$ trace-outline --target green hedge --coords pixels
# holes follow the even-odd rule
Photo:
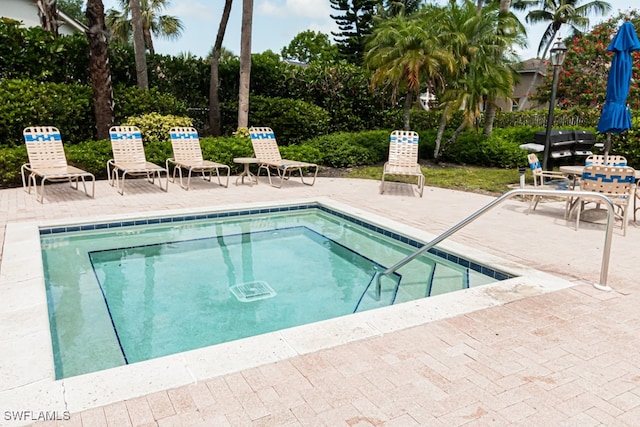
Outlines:
[[[24,128],[30,126],[54,126],[60,129],[64,143],[69,144],[95,139],[95,122],[92,104],[92,92],[90,86],[73,83],[65,84],[16,79],[0,79],[0,146],[16,146],[23,143],[22,133]],[[127,117],[147,113],[172,114],[184,116],[187,112],[186,108],[173,97],[153,89],[141,91],[136,88],[118,86],[114,91],[115,103],[117,107],[114,112],[116,124],[121,124]]]
[[[64,141],[72,144],[93,138],[94,121],[91,109],[91,90],[88,86],[77,84],[44,83],[31,80],[18,80],[6,79],[0,81],[0,145],[9,146],[16,146],[23,143],[22,133],[24,128],[30,126],[55,126],[60,129]]]
[[[378,130],[376,131],[370,131],[354,133],[341,132],[317,137],[310,139],[304,143],[317,149],[323,154],[323,164],[332,167],[350,167],[375,164],[385,160],[388,155],[388,151],[390,131],[384,130]]]
[[[328,133],[330,119],[328,113],[321,108],[313,104],[299,100],[282,98],[268,98],[260,96],[253,96],[250,101],[249,118],[249,126],[264,127],[270,127],[274,131],[279,145],[283,146],[299,143],[314,136]],[[238,106],[237,102],[223,103],[223,122],[235,124],[224,129],[224,133],[229,135],[236,130]],[[235,117],[236,121],[232,122],[229,117]]]

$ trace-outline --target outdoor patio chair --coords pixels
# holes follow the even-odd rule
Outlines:
[[[166,160],[166,169],[170,170],[170,164],[174,165],[172,177],[172,182],[175,182],[176,172],[178,172],[180,181],[180,185],[184,190],[189,190],[192,172],[201,173],[203,178],[211,182],[214,170],[217,177],[218,184],[226,188],[228,185],[230,173],[230,167],[227,165],[203,159],[202,152],[197,131],[194,127],[174,127],[170,129],[170,136],[174,157]],[[220,178],[220,169],[226,169],[226,183],[222,184]],[[187,171],[187,180],[186,185],[183,184],[183,169]]]
[[[273,130],[267,127],[251,127],[249,131],[256,161],[259,167],[257,175],[259,176],[262,169],[266,170],[269,180],[270,185],[280,188],[285,180],[289,179],[294,171],[298,171],[303,185],[314,185],[318,170],[318,164],[282,159],[275,137]],[[311,182],[306,182],[304,176],[303,169],[313,169],[313,177]],[[272,169],[276,171],[280,179],[278,185],[272,184],[271,171]]]
[[[390,138],[389,152],[388,161],[384,164],[380,188],[380,194],[384,193],[385,178],[387,175],[408,176],[417,177],[417,189],[418,193],[422,198],[425,179],[418,162],[419,148],[419,135],[413,131],[402,131],[396,130],[391,133]]]
[[[624,156],[618,155],[607,155],[607,161],[606,166],[613,166],[622,167],[627,166],[627,160]],[[585,166],[592,165],[605,165],[604,155],[589,155],[585,161]]]
[[[590,191],[600,193],[606,195],[613,203],[615,207],[615,219],[622,220],[622,225],[623,235],[626,234],[630,206],[636,190],[635,177],[635,170],[630,167],[620,167],[596,165],[589,165],[584,168],[581,179],[582,184],[581,191]],[[594,197],[582,196],[575,201],[569,213],[569,220],[575,210],[576,214],[576,231],[579,227],[580,217],[586,202],[601,202],[601,200]]]
[[[73,166],[68,166],[60,132],[56,127],[48,126],[28,127],[23,130],[23,134],[29,161],[21,166],[21,173],[23,186],[29,194],[33,185],[37,200],[42,204],[45,194],[45,182],[68,181],[74,189],[78,190],[78,181],[82,181],[84,189],[86,195],[93,198],[95,190],[95,178],[93,174]],[[90,178],[92,182],[92,193],[88,193],[85,178]],[[40,179],[40,192],[38,195],[37,180]]]
[[[530,153],[528,156],[528,162],[533,174],[534,189],[553,190],[565,190],[574,189],[572,182],[567,176],[559,172],[551,171],[544,171],[536,154]],[[536,195],[532,197],[527,213],[529,213],[536,209],[538,203],[543,196]],[[565,218],[568,211],[568,204],[565,213]]]
[[[163,167],[150,162],[147,162],[140,130],[135,126],[115,126],[110,128],[110,137],[113,155],[113,159],[110,159],[107,163],[107,173],[110,184],[117,187],[120,194],[123,195],[125,187],[125,179],[129,176],[145,176],[150,183],[154,184],[157,176],[159,188],[164,191],[168,191],[168,171]],[[164,173],[166,181],[164,189],[162,186],[162,173]]]

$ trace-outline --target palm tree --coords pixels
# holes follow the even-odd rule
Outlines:
[[[509,32],[517,32],[522,34],[526,34],[526,31],[518,19],[510,13],[511,4],[511,0],[496,0],[499,6],[498,10],[502,17],[510,16],[513,18],[508,22],[515,24],[515,28],[511,28],[505,27],[506,22],[503,20],[496,30],[498,35]],[[491,95],[487,97],[485,108],[485,118],[484,122],[483,135],[490,136],[492,132],[496,114],[497,106],[496,99]],[[504,50],[496,52],[496,61],[499,61],[505,52]],[[479,1],[479,7],[481,12],[481,6]]]
[[[253,4],[253,0],[243,0],[242,20],[241,29],[241,42],[240,65],[240,78],[238,110],[238,128],[244,128],[248,127],[249,97],[249,93],[251,66],[251,50],[252,28]]]
[[[424,0],[386,0],[386,4],[384,8],[386,13],[390,16],[394,16],[402,14],[406,16],[410,15],[418,11]]]
[[[222,49],[222,44],[230,14],[232,5],[232,0],[225,0],[225,4],[216,39],[212,52],[211,57],[210,95],[209,100],[209,124],[213,136],[221,136],[221,117],[219,99],[219,65]]]
[[[148,89],[148,78],[147,71],[146,52],[144,40],[144,31],[142,19],[142,14],[140,0],[130,0],[131,18],[131,23],[133,35],[134,52],[136,67],[136,73],[138,88],[144,90]]]
[[[113,124],[114,120],[113,113],[113,96],[111,84],[111,78],[108,55],[108,44],[107,31],[105,23],[104,5],[102,0],[87,0],[86,14],[88,26],[87,36],[89,40],[89,68],[93,91],[93,100],[96,122],[98,139],[109,139],[109,129]]]
[[[58,36],[58,24],[57,20],[58,14],[55,0],[37,0],[36,5],[38,9],[38,14],[40,18],[42,28],[53,33],[56,36]]]
[[[531,24],[548,23],[538,47],[538,56],[542,50],[541,60],[545,58],[558,32],[564,24],[569,25],[571,30],[570,36],[581,34],[588,29],[590,22],[588,16],[596,13],[603,16],[611,10],[611,5],[604,1],[596,0],[580,5],[581,0],[513,0],[512,7],[517,10],[529,10],[525,18],[526,22]],[[534,73],[528,89],[519,106],[519,111],[523,108],[527,101],[529,94],[534,88],[538,73]],[[545,61],[540,61],[542,67],[546,65]]]
[[[372,86],[385,86],[390,88],[392,101],[394,104],[400,91],[406,92],[404,115],[404,130],[410,130],[409,115],[414,96],[418,94],[421,88],[421,79],[429,86],[436,84],[443,84],[442,69],[454,70],[454,58],[439,42],[437,33],[431,31],[434,27],[425,25],[422,16],[406,17],[401,14],[378,22],[367,41],[364,62],[369,68],[374,70],[372,81]]]
[[[437,161],[451,143],[455,141],[462,130],[477,125],[481,114],[481,107],[488,100],[511,97],[515,73],[511,66],[517,60],[511,46],[524,44],[523,32],[519,31],[518,20],[511,14],[501,14],[497,5],[485,6],[479,12],[475,3],[469,0],[458,5],[455,0],[451,0],[438,19],[434,21],[442,43],[450,48],[459,66],[455,73],[447,77],[447,88],[442,97],[444,109],[436,138],[434,157]],[[463,120],[449,140],[441,148],[441,142],[449,116],[457,109],[463,109]],[[498,31],[501,27],[505,31]]]
[[[170,0],[138,0],[141,8],[142,22],[145,45],[151,54],[155,53],[152,36],[160,37],[164,37],[168,39],[175,39],[179,38],[183,29],[183,25],[179,18],[167,15],[162,15],[161,12],[170,5]],[[107,13],[106,23],[113,37],[124,43],[129,43],[132,35],[132,28],[130,16],[131,13],[130,0],[120,0],[120,5],[123,12],[113,9],[109,9]]]

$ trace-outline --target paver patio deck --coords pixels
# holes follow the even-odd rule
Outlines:
[[[625,238],[618,227],[614,233],[609,278],[612,293],[596,290],[590,284],[598,280],[605,233],[602,226],[587,223],[577,231],[563,219],[564,203],[556,202],[541,203],[533,214],[525,215],[528,204],[511,199],[454,235],[451,240],[570,280],[575,286],[559,291],[529,297],[501,305],[312,353],[298,356],[180,387],[70,414],[70,419],[36,424],[72,426],[313,426],[512,425],[542,426],[555,425],[639,425],[640,419],[640,308],[638,253],[640,241],[640,223],[631,222]],[[489,196],[426,187],[424,197],[419,199],[406,184],[389,184],[384,195],[379,195],[377,181],[330,178],[319,178],[312,188],[291,180],[278,190],[267,185],[218,187],[198,180],[188,192],[171,183],[168,194],[141,181],[132,181],[124,197],[102,180],[96,184],[96,199],[90,199],[62,184],[49,186],[44,205],[20,189],[0,190],[0,239],[3,243],[6,223],[225,205],[249,202],[325,197],[434,233],[444,231],[494,199]],[[24,408],[12,402],[11,391],[0,392],[1,425],[21,425],[9,418],[10,411],[48,408]],[[10,339],[0,334],[0,352],[11,347]]]

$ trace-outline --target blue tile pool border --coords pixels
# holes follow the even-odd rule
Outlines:
[[[239,216],[294,211],[310,209],[318,209],[365,228],[416,248],[422,247],[424,243],[393,231],[370,223],[351,215],[340,212],[317,203],[304,204],[263,208],[194,214],[165,217],[116,221],[112,222],[52,227],[42,227],[38,230],[41,236],[71,232],[99,230],[141,225],[154,225],[168,223],[175,223],[198,220],[227,218]],[[474,262],[467,259],[436,248],[430,248],[429,253],[500,281],[516,277],[514,276]]]

